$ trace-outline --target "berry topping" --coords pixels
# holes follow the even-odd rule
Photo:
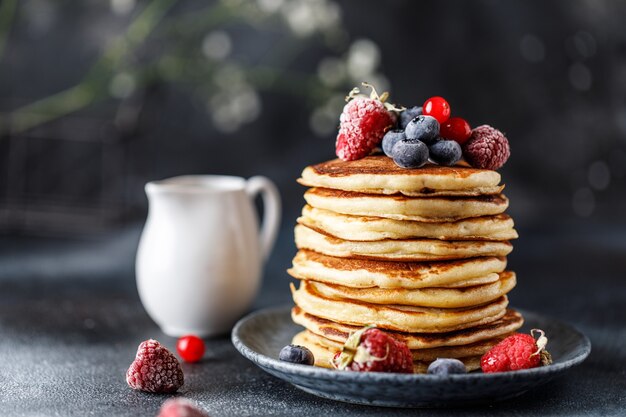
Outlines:
[[[464,363],[457,359],[442,358],[438,358],[428,366],[427,373],[437,375],[462,374],[466,373],[467,371]]]
[[[397,130],[392,130],[388,131],[383,138],[382,145],[383,152],[388,156],[392,158],[392,148],[398,141],[406,139],[405,135],[404,130],[395,129]]]
[[[310,365],[314,365],[314,356],[312,352],[307,348],[302,346],[291,344],[293,345],[288,345],[282,348],[279,354],[279,359],[283,361],[299,364]]]
[[[173,354],[156,340],[150,339],[143,342],[139,345],[135,359],[131,364],[126,373],[126,381],[131,388],[138,390],[155,393],[171,393],[177,391],[184,383],[184,376],[179,362]]]
[[[418,168],[424,165],[428,161],[429,155],[428,147],[422,142],[418,140],[410,140],[406,139],[397,142],[392,149],[392,158],[397,165],[403,168]]]
[[[204,341],[200,338],[194,335],[187,335],[178,339],[176,347],[177,351],[180,356],[184,361],[192,363],[197,362],[204,356],[205,348]]]
[[[409,122],[416,117],[423,114],[423,108],[420,106],[415,106],[402,111],[399,115],[398,127],[401,129],[405,129]]]
[[[157,417],[208,417],[208,415],[201,410],[192,402],[184,398],[170,398],[162,404],[160,411]]]
[[[498,169],[504,165],[510,156],[510,150],[507,138],[498,130],[488,125],[483,125],[473,129],[471,137],[463,146],[463,154],[467,162],[475,168],[489,169],[494,170]]]
[[[449,104],[444,98],[437,96],[430,98],[426,100],[423,106],[423,114],[431,116],[435,118],[440,123],[446,122],[449,118],[451,113],[451,109]]]
[[[406,138],[410,140],[418,140],[428,144],[432,144],[438,139],[440,131],[440,126],[436,119],[430,116],[420,115],[410,121],[405,130]]]
[[[459,117],[451,117],[446,122],[441,124],[440,133],[441,137],[447,139],[453,140],[457,142],[462,145],[469,139],[472,133],[471,127],[467,121]]]
[[[336,153],[339,158],[345,161],[360,159],[368,155],[381,141],[385,133],[395,122],[395,116],[389,110],[400,110],[385,102],[389,93],[383,93],[380,97],[371,85],[363,82],[363,86],[373,89],[369,97],[361,95],[358,88],[353,89],[346,98],[347,102],[340,117],[340,126],[336,142]]]
[[[462,152],[460,144],[453,140],[440,140],[429,147],[429,156],[432,161],[440,165],[451,166],[457,163],[462,158]]]
[[[411,352],[405,343],[398,341],[386,333],[379,330],[371,326],[368,326],[352,334],[348,339],[340,352],[337,353],[332,360],[332,365],[339,370],[349,370],[363,372],[367,371],[378,372],[386,372],[409,373],[413,373],[413,364]]]
[[[481,367],[484,373],[489,373],[511,371],[533,368],[542,365],[546,365],[552,363],[551,355],[544,349],[548,341],[543,330],[534,329],[528,334],[516,333],[505,338],[484,355],[481,360]],[[539,333],[539,337],[535,342],[534,333]]]

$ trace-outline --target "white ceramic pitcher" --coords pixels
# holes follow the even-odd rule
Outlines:
[[[136,262],[136,275],[139,294],[146,311],[165,333],[173,337],[191,333],[200,336],[210,336],[228,332],[237,320],[250,306],[258,290],[264,261],[269,255],[273,246],[280,221],[281,206],[279,194],[273,183],[265,177],[257,176],[248,179],[229,176],[181,176],[160,181],[150,182],[145,187],[149,202],[149,214],[140,240]],[[254,197],[260,193],[264,204],[263,224],[260,231],[253,203]]]

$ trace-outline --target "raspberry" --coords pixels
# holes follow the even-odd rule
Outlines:
[[[171,398],[164,402],[161,407],[160,411],[157,417],[209,417],[203,411],[198,408],[190,401],[183,398]]]
[[[345,161],[360,159],[370,154],[373,149],[380,144],[385,133],[395,122],[396,118],[389,110],[396,108],[384,102],[389,94],[385,93],[379,97],[374,88],[368,84],[362,83],[366,86],[372,88],[372,93],[367,97],[359,94],[358,88],[353,89],[347,97],[348,102],[345,106],[340,117],[340,126],[336,142],[336,153],[339,158]]]
[[[411,351],[404,342],[398,341],[386,333],[378,329],[369,326],[356,332],[349,337],[344,346],[341,352],[337,352],[333,359],[332,363],[335,368],[342,370],[346,369],[354,371],[413,373],[413,364]]]
[[[143,342],[139,345],[135,359],[131,364],[126,373],[126,381],[131,388],[138,390],[155,393],[170,393],[174,392],[184,384],[184,376],[180,364],[174,355],[157,341],[150,339]]]
[[[541,364],[544,365],[551,363],[551,358],[549,354],[545,349],[547,342],[544,332],[540,330],[533,329],[530,334],[525,334],[517,333],[509,336],[496,345],[481,358],[481,367],[484,373],[489,373],[511,371],[534,368]],[[536,342],[533,336],[533,332],[539,332],[540,336]]]
[[[471,137],[463,146],[463,154],[467,162],[474,167],[478,168],[496,170],[503,166],[509,158],[510,154],[509,142],[502,132],[488,125],[483,125],[473,129]]]

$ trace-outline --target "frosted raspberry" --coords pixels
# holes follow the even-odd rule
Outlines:
[[[488,125],[482,125],[472,130],[472,134],[469,140],[463,145],[463,154],[467,162],[472,166],[476,168],[496,170],[503,166],[510,156],[510,151],[509,142],[502,132]]]
[[[544,332],[540,330],[533,329],[530,334],[525,334],[517,333],[509,336],[496,345],[481,358],[481,369],[486,373],[500,372],[534,368],[542,364],[547,364],[551,363],[551,358],[549,354],[545,349],[547,342]],[[533,332],[539,332],[540,336],[536,342],[533,336]]]
[[[386,93],[379,97],[372,87],[372,94],[368,97],[359,95],[359,89],[355,89],[347,96],[348,102],[344,107],[340,119],[340,127],[336,141],[336,153],[339,158],[345,161],[360,159],[370,154],[373,149],[380,144],[386,131],[395,123],[397,117],[387,109],[395,109],[390,105],[384,103],[387,97]]]
[[[138,390],[155,393],[169,393],[174,392],[184,384],[184,376],[179,361],[170,351],[155,340],[150,339],[143,342],[139,345],[135,359],[131,364],[126,373],[126,381],[131,388]]]
[[[182,398],[171,398],[164,402],[161,407],[160,411],[157,417],[208,417],[208,415],[198,408],[190,401],[186,399]]]

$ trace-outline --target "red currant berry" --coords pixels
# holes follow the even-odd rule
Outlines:
[[[437,96],[429,98],[424,104],[423,107],[423,114],[428,115],[435,118],[440,124],[446,122],[449,118],[451,113],[451,109],[449,104],[444,98]]]
[[[455,141],[462,145],[471,137],[472,131],[470,126],[467,121],[459,117],[451,117],[446,122],[441,124],[440,129],[440,136],[446,139],[450,139]]]
[[[184,361],[192,363],[197,362],[203,357],[205,350],[205,346],[204,341],[200,338],[196,336],[192,335],[187,335],[178,339],[176,348],[178,353]]]

